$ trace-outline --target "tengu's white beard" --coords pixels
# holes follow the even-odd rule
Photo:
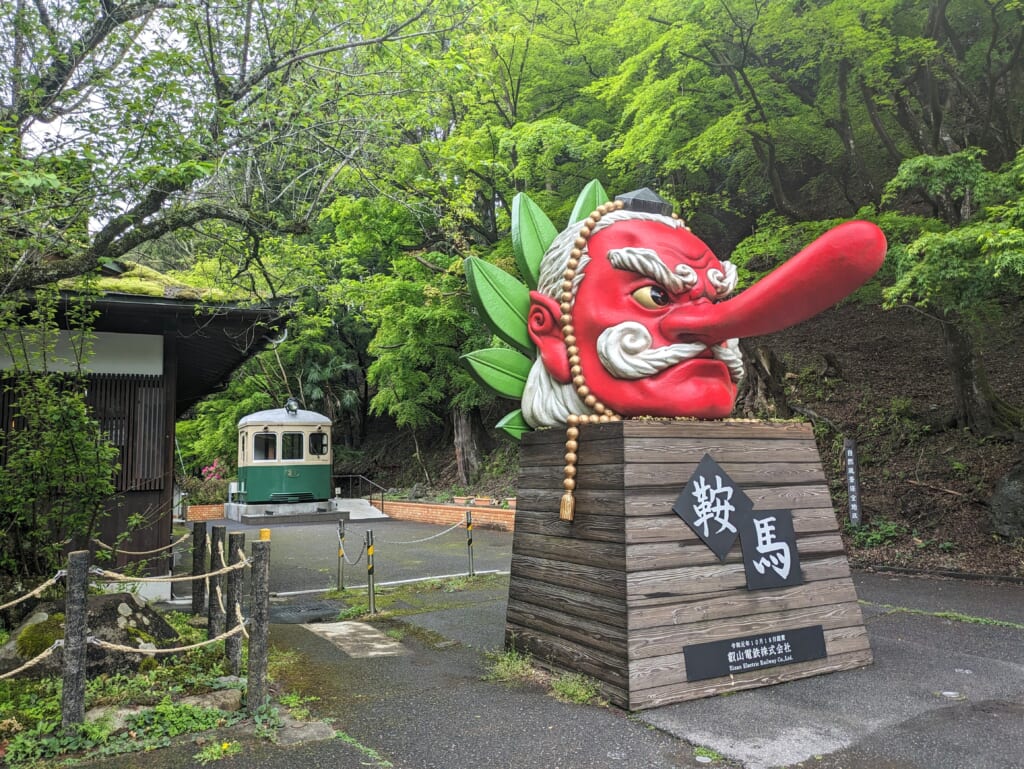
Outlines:
[[[652,348],[653,339],[649,330],[637,321],[627,321],[603,330],[597,342],[598,356],[607,371],[613,376],[620,379],[640,379],[655,375],[679,363],[696,357],[709,348],[704,343],[680,343]],[[737,339],[731,339],[710,348],[714,358],[724,363],[729,370],[731,379],[737,383],[742,379],[744,371]]]

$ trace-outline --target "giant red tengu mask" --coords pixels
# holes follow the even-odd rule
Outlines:
[[[743,370],[738,338],[772,333],[807,319],[839,301],[867,281],[880,268],[887,248],[884,236],[874,224],[857,220],[833,228],[736,298],[726,299],[736,287],[736,268],[722,261],[671,212],[671,205],[646,189],[609,201],[598,183],[592,182],[579,197],[567,229],[558,234],[541,210],[522,194],[513,201],[513,249],[526,285],[489,263],[470,256],[465,264],[470,291],[483,318],[510,348],[491,348],[464,356],[473,375],[506,397],[521,398],[521,408],[504,417],[498,425],[515,436],[535,427],[567,425],[561,520],[573,521],[577,450],[581,424],[644,416],[715,419],[731,414]]]
[[[490,280],[496,268],[474,259],[467,260],[467,273],[476,303],[499,336],[528,354],[537,353],[533,362],[510,350],[480,351],[498,356],[484,365],[467,355],[477,377],[494,387],[493,369],[523,373],[520,387],[496,388],[508,397],[522,396],[521,429],[643,416],[715,419],[731,414],[743,370],[737,339],[771,333],[796,324],[835,304],[867,281],[881,266],[887,246],[883,233],[874,224],[856,220],[833,228],[757,283],[733,297],[737,273],[671,213],[671,205],[647,189],[592,207],[583,204],[607,195],[593,182],[589,199],[581,195],[570,226],[557,235],[541,211],[527,199],[513,209],[513,240],[520,269],[530,286],[509,289],[510,276]],[[508,330],[525,319],[525,329],[518,336]],[[502,315],[497,305],[510,307],[509,314]]]

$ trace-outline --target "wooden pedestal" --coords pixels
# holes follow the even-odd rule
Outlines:
[[[575,521],[558,520],[564,462],[564,431],[556,429],[528,434],[523,438],[506,629],[507,646],[532,654],[537,662],[554,670],[580,672],[597,679],[611,703],[635,710],[867,665],[873,659],[811,427],[800,423],[628,421],[580,428]],[[671,508],[706,452],[753,501],[755,510],[791,509],[805,584],[793,587],[751,591],[747,587],[740,545],[737,541],[723,564]],[[808,626],[823,627],[827,657],[702,680],[688,680],[683,647]]]

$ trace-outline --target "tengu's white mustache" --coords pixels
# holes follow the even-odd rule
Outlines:
[[[678,343],[652,349],[653,339],[648,329],[638,322],[627,321],[604,330],[598,339],[597,350],[600,360],[609,373],[620,379],[640,379],[655,375],[672,366],[698,356],[709,348],[701,343]],[[712,356],[726,365],[734,382],[739,382],[743,375],[742,357],[738,347],[738,340],[733,339],[711,347]]]

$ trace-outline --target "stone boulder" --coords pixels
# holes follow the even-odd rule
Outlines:
[[[993,493],[989,501],[989,516],[994,531],[999,535],[1010,538],[1024,537],[1024,462],[1019,462],[1004,476],[996,482]]]
[[[115,644],[136,649],[169,648],[178,645],[178,634],[161,615],[133,593],[114,593],[87,597],[87,635]],[[63,637],[64,604],[43,603],[11,633],[10,640],[0,650],[0,673],[17,668],[52,645],[53,641]],[[89,643],[87,650],[87,676],[92,677],[105,673],[136,673],[142,661],[155,656],[129,652],[111,651]],[[50,657],[21,674],[27,677],[62,676],[62,648],[58,647]]]

